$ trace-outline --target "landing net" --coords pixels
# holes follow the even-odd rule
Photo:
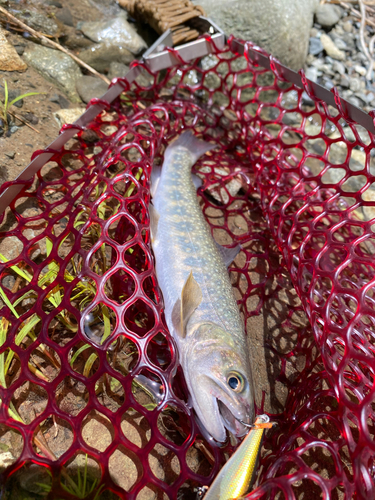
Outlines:
[[[0,231],[0,299],[0,480],[6,493],[20,488],[52,498],[72,498],[80,492],[92,499],[195,499],[194,487],[210,483],[233,448],[229,444],[222,449],[210,446],[203,438],[187,404],[188,396],[176,354],[176,347],[167,330],[150,247],[149,182],[152,166],[161,164],[166,146],[183,130],[190,129],[205,140],[217,142],[219,148],[199,160],[194,170],[205,182],[198,192],[202,208],[216,240],[225,245],[241,244],[242,249],[229,270],[247,330],[259,412],[267,412],[278,425],[266,434],[257,487],[247,499],[374,498],[375,299],[374,295],[375,211],[375,168],[373,136],[337,110],[278,77],[278,73],[264,69],[232,51],[233,38],[224,51],[153,74],[141,62],[142,73],[130,87],[124,79],[124,93],[59,151],[22,190],[2,217]]]

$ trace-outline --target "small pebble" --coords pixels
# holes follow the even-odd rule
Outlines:
[[[347,45],[343,39],[339,37],[335,37],[334,40],[334,42],[337,48],[341,50],[343,50],[347,49]]]
[[[334,26],[340,19],[342,15],[342,10],[339,6],[326,3],[327,4],[319,5],[315,13],[317,23],[326,28],[330,28]]]
[[[308,79],[314,82],[317,82],[318,78],[318,69],[315,67],[310,67],[306,69],[305,74]]]
[[[362,87],[362,80],[359,78],[355,77],[350,79],[350,83],[349,88],[354,92],[358,92]]]
[[[353,26],[352,21],[350,20],[348,20],[343,23],[343,28],[345,32],[350,33],[352,32]]]
[[[20,127],[16,126],[12,126],[10,129],[10,133],[13,134],[18,130],[19,130]]]
[[[367,72],[366,68],[365,68],[362,66],[358,65],[354,65],[354,69],[356,72],[362,76],[365,76]]]
[[[311,37],[309,43],[309,53],[313,55],[317,55],[323,51],[323,46],[319,38],[313,37]]]
[[[332,65],[333,70],[341,75],[344,75],[346,70],[344,65],[342,62],[335,60]]]
[[[16,152],[14,151],[10,151],[12,152],[5,152],[5,155],[11,159],[15,159],[14,158],[16,154]]]
[[[327,35],[326,34],[322,34],[321,39],[324,49],[328,55],[334,59],[339,60],[344,60],[345,58],[345,53],[337,47],[331,38]]]

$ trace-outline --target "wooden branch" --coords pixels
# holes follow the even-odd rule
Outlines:
[[[10,20],[22,27],[22,28],[41,40],[44,45],[49,45],[56,49],[61,51],[68,55],[80,65],[89,71],[96,76],[100,78],[108,84],[110,84],[110,80],[106,77],[98,72],[93,68],[80,59],[74,54],[56,42],[47,38],[39,32],[31,28],[11,14],[7,10],[0,6],[0,12],[7,16]]]

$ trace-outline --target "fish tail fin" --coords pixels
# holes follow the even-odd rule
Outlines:
[[[207,152],[217,147],[217,144],[208,143],[196,137],[191,130],[189,130],[182,133],[173,143],[169,145],[165,152],[165,160],[172,153],[175,148],[182,147],[188,149],[194,160],[193,164],[203,155]]]

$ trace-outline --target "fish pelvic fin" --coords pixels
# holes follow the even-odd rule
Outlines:
[[[150,192],[152,197],[156,197],[155,196],[160,179],[161,175],[161,167],[156,165],[153,165],[150,178],[151,182]]]
[[[174,306],[172,313],[172,322],[176,330],[181,338],[185,338],[187,331],[186,327],[189,320],[194,312],[200,304],[202,300],[202,293],[200,285],[196,281],[191,271],[183,287],[181,294],[181,299],[178,299]]]
[[[216,242],[215,242],[218,250],[226,267],[228,268],[238,254],[241,250],[241,246],[239,245],[234,246],[236,247],[230,248],[224,247]]]
[[[154,242],[157,236],[157,231],[160,215],[152,204],[150,202],[149,207],[150,222],[151,234],[151,241]]]
[[[209,151],[217,147],[217,144],[208,143],[196,137],[191,130],[187,130],[180,135],[174,142],[169,145],[165,152],[164,161],[166,161],[169,155],[177,148],[182,147],[188,149],[193,159],[193,164],[202,156]]]

